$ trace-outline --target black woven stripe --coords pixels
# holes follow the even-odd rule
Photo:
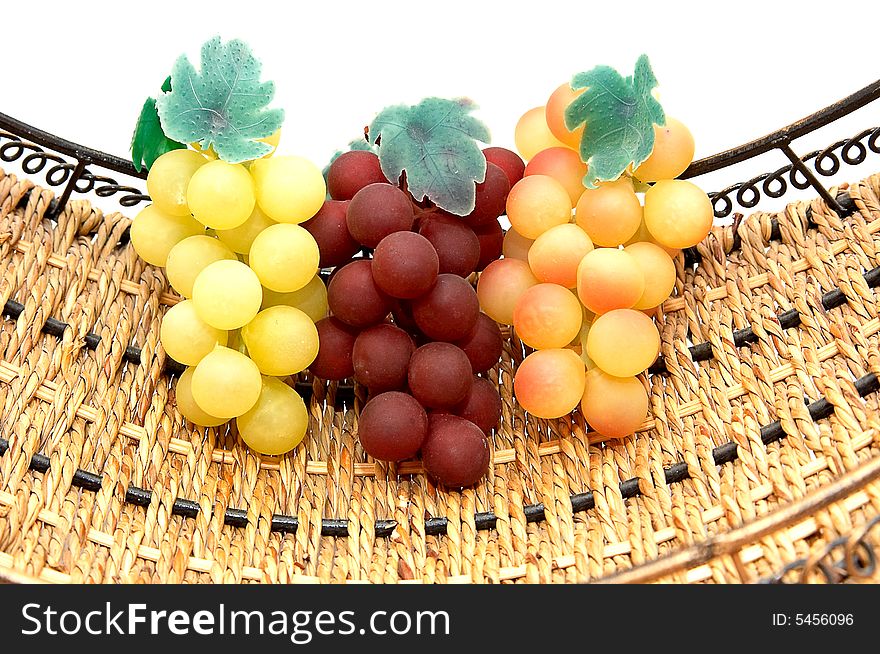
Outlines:
[[[348,521],[344,519],[337,519],[333,518],[329,519],[322,519],[321,530],[321,535],[324,536],[343,537],[348,536]]]
[[[134,345],[130,345],[126,347],[122,360],[138,365],[142,362],[141,349]]]
[[[186,370],[186,366],[174,360],[167,356],[164,370],[168,375],[173,377],[182,375]]]
[[[693,362],[700,362],[712,359],[715,355],[711,343],[705,342],[688,347]],[[340,409],[354,402],[354,387],[349,384],[341,384],[337,387],[335,399],[335,408]],[[751,326],[733,331],[733,342],[736,347],[742,347],[751,343],[757,342],[758,338]],[[796,328],[801,322],[800,313],[793,308],[777,314],[777,320],[783,329]],[[846,297],[838,288],[822,295],[821,303],[824,309],[829,310],[840,306],[846,302]],[[69,325],[50,317],[43,327],[43,331],[60,338]],[[142,362],[142,349],[132,344],[127,346],[123,357],[125,361],[138,365]],[[16,320],[24,309],[24,305],[9,299],[4,305],[4,313]],[[185,366],[166,357],[165,372],[172,377],[184,373]],[[864,278],[869,287],[874,288],[880,285],[880,266],[864,273]],[[668,372],[664,357],[660,355],[648,370],[648,374],[662,374]],[[311,384],[307,382],[297,382],[296,389],[306,402],[310,401],[313,391]],[[100,341],[100,336],[90,333],[85,336],[86,348],[95,349]]]
[[[67,324],[54,318],[49,317],[43,326],[42,331],[58,338],[62,338],[68,326]]]
[[[125,502],[138,506],[145,507],[149,505],[152,497],[152,491],[147,490],[134,486],[129,486],[126,492],[125,498]]]
[[[246,527],[249,523],[246,510],[242,509],[235,509],[229,508],[225,511],[224,518],[224,524],[235,527],[242,528]]]
[[[82,488],[89,491],[96,492],[101,489],[102,479],[102,475],[95,474],[81,469],[77,469],[74,474],[72,481],[72,485]]]
[[[390,537],[397,526],[397,522],[394,520],[377,520],[375,524],[375,536],[385,538]]]
[[[29,466],[29,469],[44,474],[49,470],[50,465],[50,461],[48,457],[42,454],[34,454],[31,459]]]
[[[448,521],[447,518],[427,518],[425,522],[425,531],[426,535],[442,535],[446,534]]]
[[[291,516],[280,514],[275,514],[272,519],[271,526],[271,531],[275,532],[284,533],[295,534],[298,528],[298,518]]]
[[[188,518],[194,518],[198,515],[200,508],[198,503],[190,500],[177,498],[172,505],[172,515],[179,515]]]
[[[324,518],[321,524],[321,536],[345,537],[349,535],[347,519]],[[94,492],[100,489],[103,476],[79,469],[74,474],[73,485]],[[723,465],[738,459],[738,446],[732,441],[712,449],[714,465]],[[297,517],[281,514],[274,514],[271,523],[271,532],[295,534],[299,525]],[[192,519],[198,515],[201,506],[195,501],[177,498],[172,505],[172,514]],[[126,491],[125,502],[136,506],[147,507],[152,499],[152,492],[132,485]],[[860,398],[880,390],[880,379],[872,372],[855,381],[855,386]],[[663,470],[666,484],[678,483],[691,477],[686,463],[679,462]],[[578,513],[594,508],[595,502],[592,491],[570,495],[572,513]],[[814,421],[829,417],[834,411],[833,405],[823,398],[806,405]],[[239,528],[246,527],[249,523],[245,509],[228,508],[224,515],[224,524]],[[786,436],[779,420],[761,427],[761,439],[766,445]],[[632,478],[618,483],[622,499],[630,499],[641,495],[640,478]],[[445,535],[448,525],[448,519],[440,517],[425,519],[425,531],[426,535]],[[498,517],[492,512],[479,512],[474,515],[477,530],[487,530],[496,528]],[[541,522],[546,518],[544,504],[538,503],[522,507],[528,523]],[[398,524],[395,520],[376,520],[374,527],[375,536],[382,538],[391,537]],[[42,473],[49,471],[50,461],[44,454],[34,454],[30,463],[30,469]],[[0,438],[0,457],[10,449],[8,441]]]
[[[13,300],[7,300],[4,306],[3,313],[13,319],[17,319],[24,310],[24,305],[17,302]]]

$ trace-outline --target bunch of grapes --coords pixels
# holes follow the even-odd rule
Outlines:
[[[526,112],[516,127],[515,140],[520,153],[528,160],[523,178],[511,187],[506,210],[512,227],[503,238],[504,259],[491,263],[479,277],[478,294],[483,310],[496,321],[513,326],[521,341],[532,350],[517,368],[513,387],[518,403],[528,412],[543,418],[562,417],[579,406],[585,419],[598,433],[610,438],[629,436],[643,423],[648,411],[648,395],[640,376],[657,358],[661,340],[653,318],[659,306],[673,291],[676,278],[675,258],[682,249],[698,244],[710,231],[714,214],[708,196],[692,183],[676,179],[694,159],[694,140],[686,125],[669,117],[664,127],[655,127],[655,145],[651,156],[631,173],[588,190],[582,181],[588,169],[576,152],[584,127],[572,132],[566,128],[562,113],[580,92],[563,83],[545,105]],[[646,188],[641,201],[636,189]]]
[[[303,440],[309,422],[304,401],[284,379],[306,369],[318,354],[319,338],[315,323],[327,315],[327,290],[319,275],[319,244],[300,224],[322,212],[326,189],[320,170],[306,159],[290,156],[270,156],[237,165],[216,158],[210,150],[177,149],[161,155],[150,168],[146,186],[153,202],[135,217],[130,230],[132,245],[147,263],[166,268],[167,279],[183,299],[168,310],[161,324],[160,341],[167,355],[187,367],[176,384],[176,405],[183,416],[199,426],[219,426],[234,418],[240,435],[249,448],[275,456],[289,451]]]
[[[501,418],[501,400],[497,389],[484,375],[501,359],[502,339],[498,324],[481,311],[477,294],[468,278],[501,256],[503,231],[498,219],[504,213],[512,181],[505,167],[512,160],[524,165],[515,153],[497,148],[486,148],[487,168],[485,180],[476,186],[475,210],[463,217],[449,214],[426,200],[412,198],[404,182],[391,184],[383,173],[376,153],[355,150],[339,156],[327,170],[327,186],[331,198],[317,216],[304,225],[320,245],[321,267],[334,267],[328,286],[329,317],[317,322],[321,348],[309,371],[328,381],[351,378],[369,390],[369,397],[359,417],[358,438],[365,451],[376,459],[390,461],[409,459],[420,453],[426,472],[447,487],[469,487],[485,475],[489,466],[488,436]],[[362,250],[372,254],[370,258],[356,257]]]

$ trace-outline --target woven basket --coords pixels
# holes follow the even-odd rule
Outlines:
[[[54,221],[46,216],[54,193],[0,171],[0,299],[5,305],[0,342],[0,579],[17,582],[458,582],[703,581],[724,582],[880,580],[874,556],[880,537],[880,364],[878,304],[873,288],[880,280],[880,175],[830,192],[851,198],[854,212],[842,219],[821,200],[790,204],[781,214],[756,213],[730,227],[717,227],[698,248],[699,266],[679,257],[676,290],[659,315],[662,359],[649,374],[651,414],[637,434],[621,441],[598,442],[579,416],[549,421],[526,416],[512,398],[512,373],[524,350],[514,335],[506,342],[502,363],[491,374],[503,397],[503,420],[492,440],[492,464],[488,477],[474,489],[451,493],[434,486],[415,462],[392,465],[371,461],[356,442],[357,416],[364,397],[333,384],[301,378],[299,388],[310,388],[311,429],[303,445],[282,459],[256,457],[228,431],[195,429],[175,411],[174,388],[158,338],[161,316],[176,300],[162,271],[141,262],[124,236],[129,219],[118,213],[105,215],[84,200],[70,201]]]

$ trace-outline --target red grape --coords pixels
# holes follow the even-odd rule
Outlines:
[[[486,158],[487,162],[495,165],[502,169],[508,177],[510,187],[513,187],[524,175],[525,167],[525,163],[519,155],[509,149],[498,147],[488,147],[483,150],[483,153]]]
[[[390,324],[380,324],[367,329],[357,336],[352,352],[352,360],[354,368],[354,379],[372,392],[382,392],[404,388],[407,382],[407,369],[415,347],[411,338],[406,332]]]
[[[485,372],[494,367],[500,360],[503,348],[503,340],[498,324],[484,313],[480,313],[474,327],[468,335],[463,339],[455,342],[466,354],[471,364],[474,373],[480,373]]]
[[[453,408],[453,413],[474,423],[488,436],[492,429],[496,428],[500,422],[502,411],[502,402],[497,386],[487,379],[475,376],[470,391],[466,397],[460,404]]]
[[[352,237],[347,228],[346,214],[348,205],[348,201],[327,200],[315,216],[301,225],[312,235],[318,245],[320,253],[320,259],[319,266],[323,268],[338,266],[348,261],[356,253],[360,250],[360,245]]]
[[[436,280],[439,270],[439,259],[436,251],[430,241],[416,233],[404,231],[387,235],[378,245],[373,254],[372,271],[375,282],[383,291],[393,297],[410,299],[422,295],[432,287]]]
[[[481,271],[493,261],[500,258],[503,250],[504,232],[499,222],[495,220],[486,225],[479,227],[474,230],[479,242],[480,248],[480,255],[476,270]]]
[[[371,260],[356,260],[335,271],[328,284],[328,302],[330,310],[335,317],[343,322],[356,327],[365,327],[382,322],[391,309],[391,299],[376,286],[371,273]]]
[[[449,343],[433,342],[420,347],[413,353],[408,370],[408,380],[410,389],[414,397],[424,406],[438,409],[451,408],[464,400],[472,384],[473,374],[467,355],[459,348]]]
[[[412,315],[412,311],[409,303],[401,300],[395,302],[392,306],[392,316],[394,324],[412,335],[419,333],[418,327]]]
[[[489,223],[505,213],[507,197],[510,191],[511,184],[505,171],[493,163],[487,163],[487,167],[484,182],[476,184],[476,199],[474,211],[463,217],[463,221],[475,228]]]
[[[488,440],[478,426],[466,419],[448,414],[431,414],[428,423],[428,433],[421,447],[423,464],[428,474],[442,484],[449,487],[464,487],[476,484],[489,470],[490,456]]]
[[[421,332],[430,338],[439,341],[455,341],[465,338],[476,324],[480,311],[480,304],[473,287],[464,279],[453,274],[441,274],[429,292],[411,302],[412,315]]]
[[[381,170],[379,159],[375,153],[367,151],[351,151],[342,154],[330,165],[327,176],[327,188],[332,199],[339,200],[349,200],[360,190],[371,183],[387,183],[387,179]]]
[[[420,226],[419,233],[430,241],[436,250],[439,258],[439,273],[450,273],[465,277],[469,275],[475,271],[480,258],[480,244],[475,232],[458,218],[443,213],[436,213],[423,217]]]
[[[368,454],[376,459],[388,461],[397,461],[414,457],[424,442],[428,429],[428,417],[421,405],[411,395],[393,390],[375,396],[367,402],[360,414],[358,424],[358,438],[363,448]]]
[[[315,359],[309,367],[310,372],[316,376],[328,380],[342,380],[353,376],[352,352],[357,334],[353,328],[332,317],[321,319],[315,324],[318,334],[320,344],[318,353]]]
[[[352,199],[347,209],[347,225],[350,233],[361,244],[374,248],[385,236],[398,231],[406,231],[412,228],[414,217],[413,207],[409,195],[389,183],[373,183],[359,190]]]

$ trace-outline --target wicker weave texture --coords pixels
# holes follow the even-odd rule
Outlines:
[[[0,171],[0,301],[21,303],[20,315],[0,322],[0,436],[8,445],[0,450],[0,576],[57,582],[570,582],[595,580],[736,530],[832,487],[847,472],[880,455],[880,393],[860,397],[854,381],[880,370],[878,302],[863,273],[880,265],[880,175],[848,188],[858,210],[842,220],[819,201],[792,204],[779,214],[755,213],[733,227],[718,227],[700,247],[701,265],[687,267],[679,256],[677,289],[658,317],[667,372],[650,375],[651,416],[634,438],[600,443],[578,417],[547,421],[524,415],[512,397],[512,371],[524,352],[514,335],[491,379],[499,384],[503,401],[503,423],[492,440],[494,462],[484,483],[460,493],[434,486],[415,462],[391,465],[370,461],[356,441],[360,401],[339,403],[335,385],[313,381],[310,432],[302,446],[282,459],[256,457],[229,431],[195,429],[174,410],[174,388],[158,338],[161,315],[176,299],[162,271],[145,264],[120,240],[130,220],[118,213],[105,215],[85,201],[71,202],[55,223],[45,217],[52,193]],[[880,482],[870,481],[802,521],[777,524],[770,534],[729,554],[684,567],[662,577],[671,581],[759,581],[798,559],[814,560],[835,539],[862,531],[880,511]],[[831,416],[814,422],[807,405],[824,398],[832,406]],[[714,356],[695,364],[688,345],[709,342]],[[718,466],[712,452],[732,441],[736,457]],[[765,445],[760,428],[779,420],[781,438]],[[838,288],[846,300],[839,307],[823,308],[822,295]],[[776,316],[792,309],[800,313],[800,325],[784,329]],[[733,332],[750,326],[754,342],[737,348]],[[864,542],[878,544],[880,527],[865,531]],[[141,349],[140,364],[125,352],[132,344]],[[781,240],[770,240],[772,219],[778,221]],[[69,325],[59,333],[51,318]]]

